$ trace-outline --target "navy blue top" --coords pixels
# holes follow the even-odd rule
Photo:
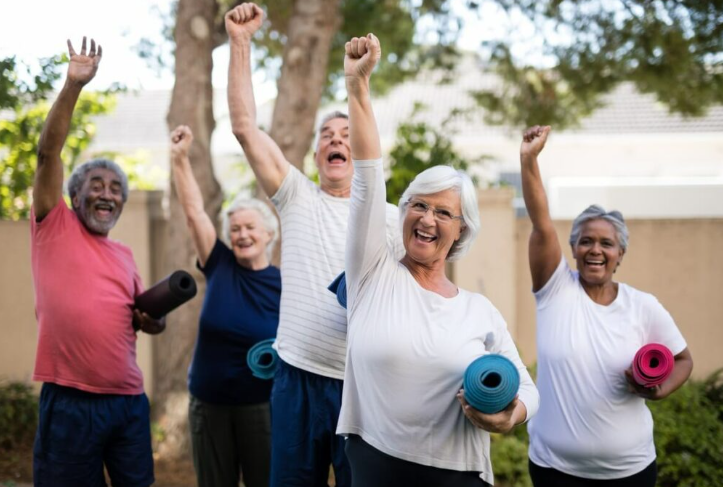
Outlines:
[[[256,271],[245,268],[238,264],[232,251],[218,238],[204,267],[198,266],[207,278],[207,286],[200,318],[199,331],[194,354],[189,371],[188,386],[191,394],[202,401],[217,404],[248,404],[268,402],[272,385],[272,380],[263,380],[253,377],[246,360],[247,351],[256,343],[262,340],[275,337],[278,325],[281,288],[281,280],[279,268],[272,266]]]

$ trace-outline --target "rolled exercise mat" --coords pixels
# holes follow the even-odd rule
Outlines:
[[[513,401],[519,390],[520,378],[517,368],[511,361],[502,355],[494,354],[487,354],[473,361],[465,371],[463,385],[465,399],[472,407],[486,414],[493,414],[502,411]]]
[[[661,384],[669,377],[673,370],[674,366],[674,358],[672,352],[662,344],[653,343],[644,346],[637,352],[634,358],[632,366],[633,378],[639,384],[645,387],[653,387]]]
[[[278,353],[272,348],[275,338],[271,338],[257,343],[250,348],[247,354],[247,363],[252,372],[252,375],[258,378],[266,380],[273,378],[278,362]]]
[[[347,308],[347,293],[345,276],[345,272],[343,272],[337,276],[328,287],[327,289],[336,295],[338,303],[345,309]]]
[[[135,307],[141,311],[146,313],[155,319],[159,319],[195,296],[197,292],[197,287],[194,279],[187,271],[179,270],[174,272],[135,298]]]

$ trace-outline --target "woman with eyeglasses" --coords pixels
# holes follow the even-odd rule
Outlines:
[[[400,199],[400,216],[405,254],[401,261],[396,260],[385,238],[385,187],[379,138],[369,96],[369,77],[380,56],[379,40],[371,34],[363,38],[355,38],[346,45],[345,70],[349,101],[350,140],[354,169],[346,254],[348,314],[347,357],[341,413],[336,433],[347,436],[346,453],[351,465],[353,486],[378,487],[404,485],[427,486],[482,486],[494,483],[489,450],[490,432],[506,432],[535,414],[539,400],[537,391],[518,353],[501,315],[484,296],[458,288],[445,274],[446,262],[457,260],[467,252],[479,230],[479,218],[475,190],[468,176],[448,166],[436,166],[419,174]],[[515,364],[522,380],[518,396],[507,408],[497,414],[484,414],[468,406],[460,389],[465,369],[473,360],[488,353],[503,354]]]

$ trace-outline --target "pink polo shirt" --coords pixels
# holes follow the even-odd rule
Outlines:
[[[142,292],[142,283],[130,249],[124,245],[105,237],[90,233],[62,199],[39,224],[33,211],[31,215],[31,257],[39,335],[33,380],[53,383],[95,393],[122,394],[141,394],[143,390],[143,376],[136,362],[136,336],[132,324],[132,311],[135,296]]]

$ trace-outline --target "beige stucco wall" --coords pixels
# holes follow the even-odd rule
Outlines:
[[[37,337],[37,325],[34,312],[34,295],[30,265],[30,221],[0,221],[0,338],[0,381],[8,380],[30,382],[34,365]],[[153,257],[154,231],[160,208],[161,192],[137,192],[133,191],[125,206],[122,216],[110,236],[131,247],[142,279],[147,286],[156,278],[152,269]],[[152,397],[153,387],[152,363],[153,359],[152,343],[153,337],[140,333],[137,345],[137,359],[144,375],[145,387],[148,395]]]

